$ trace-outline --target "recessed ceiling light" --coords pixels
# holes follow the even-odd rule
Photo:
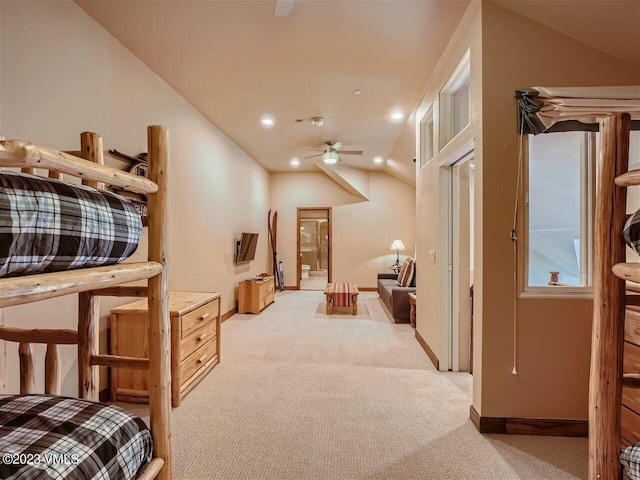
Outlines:
[[[383,163],[383,161],[384,161],[382,157],[378,156],[373,159],[374,163],[379,164]]]
[[[354,95],[358,95],[362,94],[362,90],[357,89],[353,91],[353,93]]]
[[[404,117],[404,113],[399,111],[395,111],[390,114],[390,119],[393,121],[399,121],[403,119]]]
[[[261,122],[264,126],[269,127],[273,126],[275,123],[274,119],[270,117],[263,117],[261,121]]]
[[[290,163],[292,167],[293,166],[296,167],[300,165],[300,162],[298,158],[293,158]]]

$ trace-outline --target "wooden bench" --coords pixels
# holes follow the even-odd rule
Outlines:
[[[352,314],[357,316],[357,299],[359,292],[357,285],[352,283],[328,283],[324,291],[326,298],[326,314],[329,315],[333,313],[331,308],[339,306],[352,307]]]

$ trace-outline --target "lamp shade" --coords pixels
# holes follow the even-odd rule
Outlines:
[[[334,164],[338,162],[339,158],[338,153],[334,151],[328,151],[323,154],[322,157],[323,162],[327,164]]]
[[[392,250],[401,251],[405,250],[405,246],[403,244],[401,240],[394,240],[390,248]]]

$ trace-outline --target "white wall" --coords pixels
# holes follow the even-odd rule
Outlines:
[[[272,173],[271,178],[271,207],[278,212],[278,258],[283,261],[285,272],[285,285],[296,286],[297,207],[332,207],[332,234],[333,246],[332,269],[333,281],[354,282],[360,287],[373,288],[377,287],[377,273],[390,273],[389,266],[395,262],[395,254],[389,248],[395,238],[402,240],[407,249],[401,256],[413,256],[415,237],[415,189],[385,173],[372,171],[369,175],[368,201],[350,194],[323,173],[302,172],[298,173]]]
[[[135,154],[146,150],[146,125],[153,124],[165,125],[170,131],[169,204],[169,281],[171,289],[216,291],[222,294],[222,313],[235,307],[235,291],[239,281],[267,269],[267,249],[266,220],[269,197],[269,173],[218,130],[179,95],[75,4],[65,2],[0,2],[0,133],[9,138],[20,138],[63,150],[78,149],[80,132],[89,130],[103,134],[105,148]],[[4,310],[8,325],[29,327],[76,327],[76,295]],[[260,232],[256,261],[237,267],[233,264],[234,241],[242,231]],[[74,348],[64,347],[63,352],[63,393],[75,394],[77,387]],[[9,391],[17,391],[17,346],[9,344]],[[102,314],[106,315],[113,306],[130,301],[110,299],[103,302]],[[35,371],[42,386],[42,366],[39,362]],[[138,250],[134,258],[144,258],[147,248]]]

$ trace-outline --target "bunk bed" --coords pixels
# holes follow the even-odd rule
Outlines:
[[[98,367],[148,369],[149,380],[150,442],[140,442],[140,452],[131,439],[125,439],[119,450],[114,452],[112,448],[101,448],[99,454],[117,455],[115,478],[172,479],[171,409],[168,296],[166,261],[167,241],[166,175],[168,156],[168,131],[159,125],[147,128],[149,169],[149,179],[104,166],[102,140],[99,135],[88,132],[81,133],[81,151],[63,152],[21,141],[0,139],[0,167],[18,167],[28,177],[45,170],[52,179],[62,180],[62,175],[80,178],[83,185],[99,189],[109,185],[148,196],[148,261],[83,268],[0,278],[0,309],[70,294],[78,294],[78,329],[26,329],[0,326],[0,340],[19,343],[20,396],[0,396],[0,418],[8,412],[14,415],[9,422],[26,421],[31,427],[35,420],[31,413],[49,412],[47,421],[54,424],[55,443],[62,444],[62,452],[79,453],[74,450],[64,450],[73,444],[81,448],[86,446],[84,441],[99,434],[112,435],[119,417],[137,439],[145,436],[145,423],[115,406],[98,403]],[[98,354],[99,300],[101,296],[132,297],[147,297],[149,304],[148,359]],[[77,344],[78,356],[79,399],[60,398],[61,383],[58,347],[60,345]],[[33,454],[29,459],[40,469],[46,462],[58,466],[46,474],[21,471],[13,475],[17,478],[54,478],[85,478],[75,473],[69,474],[69,464],[81,464],[77,457],[53,458],[35,457],[36,450],[14,450]],[[35,395],[32,347],[34,343],[47,345],[45,360],[45,395]],[[60,426],[58,416],[68,418],[72,410],[83,414],[70,419],[84,427],[94,424],[98,426],[84,431],[80,440],[68,440],[68,425]],[[106,468],[99,468],[95,478],[113,478]],[[127,462],[133,457],[141,457],[145,463],[132,466]],[[122,284],[147,280],[147,286],[127,286]],[[28,427],[13,422],[24,434]],[[41,434],[30,431],[22,436],[36,436]],[[89,459],[87,464],[109,461]],[[51,416],[53,411],[66,413]],[[0,436],[6,442],[9,435]],[[94,413],[97,417],[84,417]]]

